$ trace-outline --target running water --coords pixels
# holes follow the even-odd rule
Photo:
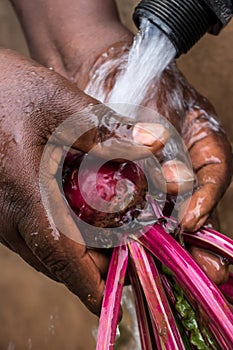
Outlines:
[[[176,52],[174,47],[167,37],[152,24],[148,20],[144,19],[141,24],[140,32],[135,38],[132,47],[128,53],[116,58],[108,59],[95,71],[85,91],[88,94],[102,102],[114,103],[114,109],[118,112],[132,117],[134,115],[133,110],[134,106],[140,105],[146,97],[148,91],[153,81],[153,86],[157,80],[159,80],[162,73],[175,56]],[[133,323],[133,335],[128,345],[137,350],[141,349],[137,325],[132,292],[125,289],[123,293],[124,308],[128,310],[131,315],[131,319]],[[110,74],[120,68],[121,73],[118,76],[113,88],[107,97],[105,82]],[[131,105],[131,110],[126,109]],[[108,58],[106,53],[104,57]]]
[[[160,78],[161,74],[174,57],[176,53],[174,46],[164,34],[146,19],[144,19],[140,29],[140,33],[136,36],[131,51],[130,49],[127,65],[118,79],[109,97],[109,103],[125,103],[139,105],[142,103],[152,82]]]
[[[119,63],[117,64],[122,66],[121,73],[118,77],[110,94],[106,100],[106,95],[104,82],[110,68],[116,66],[117,62],[114,58],[110,61],[105,62],[95,73],[93,78],[88,85],[85,92],[103,102],[120,104],[125,103],[129,104],[140,105],[145,98],[148,90],[152,83],[159,79],[163,71],[175,56],[176,52],[174,47],[167,37],[156,27],[145,18],[141,23],[140,31],[135,37],[133,45],[132,45],[127,58],[124,54]]]

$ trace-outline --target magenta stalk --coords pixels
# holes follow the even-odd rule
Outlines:
[[[122,246],[114,248],[109,268],[108,273],[104,295],[101,312],[97,339],[97,345],[96,350],[113,350],[114,348],[116,334],[116,330],[118,322],[120,310],[120,305],[124,283],[128,262],[128,249],[126,245],[122,245]]]
[[[229,305],[225,299],[216,287],[201,269],[194,261],[188,252],[181,247],[160,225],[154,225],[154,227],[150,229],[140,238],[140,242],[147,248],[169,269],[170,269],[181,288],[185,291],[189,291],[198,304],[205,312],[210,321],[210,326],[217,341],[223,349],[231,349],[233,346],[233,314]]]
[[[132,241],[128,244],[129,246],[130,254],[135,265],[136,270],[146,298],[152,318],[158,332],[159,338],[162,348],[169,350],[185,350],[185,348],[170,307],[165,293],[162,284],[159,274],[154,262],[153,258],[149,252],[146,252],[144,248],[137,242]]]

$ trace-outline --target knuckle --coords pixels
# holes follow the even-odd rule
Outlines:
[[[0,195],[0,209],[2,214],[2,218],[3,218],[9,223],[14,223],[14,225],[17,221],[17,218],[21,209],[21,204],[20,206],[21,201],[21,197],[19,192],[9,188],[8,186],[4,186],[1,188]]]
[[[106,107],[104,109],[101,105],[100,112],[101,112],[99,116],[100,123],[99,124],[99,138],[102,142],[107,140],[112,137],[117,138],[122,138],[131,139],[132,130],[133,126],[132,121],[130,122],[125,118],[119,115],[118,115],[113,111]]]

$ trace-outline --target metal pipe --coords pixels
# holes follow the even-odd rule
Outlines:
[[[135,24],[140,28],[141,19],[145,17],[167,35],[175,47],[177,53],[176,57],[178,57],[182,54],[188,52],[195,43],[207,32],[217,35],[220,31],[230,20],[233,14],[233,0],[142,0],[135,9],[133,17]]]

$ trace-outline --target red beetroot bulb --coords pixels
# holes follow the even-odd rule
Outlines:
[[[69,154],[64,164],[63,171],[63,187],[66,198],[70,206],[76,215],[82,220],[91,225],[102,228],[120,227],[122,224],[132,222],[138,216],[145,206],[147,189],[147,180],[140,166],[130,161],[122,163],[115,161],[108,161],[99,167],[97,159],[88,157],[88,162],[85,162],[87,156],[72,156]]]

